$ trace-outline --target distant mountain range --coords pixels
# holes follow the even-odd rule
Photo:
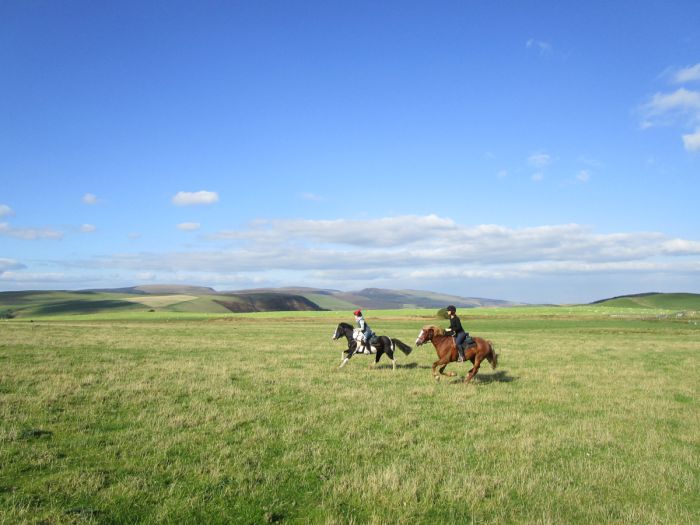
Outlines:
[[[360,308],[371,309],[435,308],[440,308],[451,304],[463,308],[486,307],[504,307],[522,304],[508,301],[494,299],[467,297],[426,291],[410,290],[395,290],[375,288],[368,288],[357,291],[346,292],[337,290],[302,287],[287,287],[283,288],[266,288],[254,290],[244,290],[224,293],[246,294],[251,293],[276,293],[300,295],[314,302],[324,309],[333,310],[339,310]]]
[[[501,300],[466,297],[425,291],[370,288],[357,291],[345,292],[337,290],[303,287],[268,288],[219,292],[211,288],[186,285],[144,285],[135,287],[74,291],[36,291],[0,292],[0,318],[25,317],[45,315],[92,313],[115,311],[161,311],[210,313],[284,311],[317,311],[321,310],[350,311],[360,308],[367,310],[417,308],[426,309],[440,309],[451,303],[459,308],[520,306],[525,304]],[[616,297],[591,303],[601,306],[687,310],[700,310],[700,294],[681,293],[675,294],[648,293]]]
[[[342,310],[367,309],[442,308],[451,303],[460,308],[513,306],[518,303],[493,299],[471,298],[425,291],[407,290],[391,290],[372,288],[349,292],[335,290],[304,287],[269,288],[220,292],[208,287],[184,285],[142,285],[133,287],[74,291],[42,291],[0,292],[0,315],[17,316],[88,313],[95,313],[108,310],[137,311],[142,310],[217,313],[232,312]]]

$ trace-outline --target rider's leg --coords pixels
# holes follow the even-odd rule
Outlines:
[[[466,338],[466,334],[465,332],[461,332],[456,336],[455,341],[457,346],[458,352],[458,360],[459,362],[463,362],[465,358],[463,346],[462,346]]]

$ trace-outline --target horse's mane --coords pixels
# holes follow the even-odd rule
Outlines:
[[[433,330],[434,335],[441,336],[445,335],[444,333],[444,329],[434,325],[425,325],[423,328],[424,331]]]
[[[354,327],[348,323],[342,322],[338,324],[343,328],[348,328],[352,329]]]

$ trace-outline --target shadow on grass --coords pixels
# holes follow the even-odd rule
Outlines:
[[[518,380],[518,377],[511,376],[505,371],[501,370],[493,373],[483,373],[480,371],[472,380],[473,383],[483,384],[498,383],[510,383]],[[467,374],[456,380],[450,382],[462,384]]]
[[[419,368],[417,363],[413,363],[401,364],[397,363],[396,365],[396,369],[415,369]],[[376,370],[392,369],[393,368],[391,364],[380,364],[373,368]]]
[[[126,301],[114,300],[101,300],[93,301],[71,300],[42,306],[36,309],[36,314],[48,315],[57,314],[86,313],[95,313],[103,310],[120,309],[134,309],[134,303]]]

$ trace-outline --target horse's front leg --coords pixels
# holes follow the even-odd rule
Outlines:
[[[356,347],[354,348],[350,346],[347,350],[342,353],[341,354],[341,358],[342,360],[340,365],[339,368],[342,368],[349,360],[354,354],[356,350]],[[343,359],[343,353],[346,353],[347,351],[347,357],[346,355]]]
[[[445,363],[440,369],[440,373],[449,377],[452,377],[456,375],[457,374],[451,371],[446,373],[444,371],[449,362],[447,363]]]
[[[440,374],[443,372],[437,373],[436,370],[437,366],[441,363],[441,360],[438,360],[433,363],[432,368],[432,372],[433,378],[437,381],[441,380],[440,379]]]

